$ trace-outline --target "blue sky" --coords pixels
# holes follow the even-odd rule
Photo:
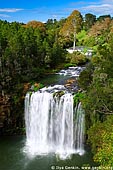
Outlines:
[[[91,13],[97,16],[111,14],[109,15],[113,16],[113,0],[91,0],[89,3],[89,0],[84,0],[86,1],[80,0],[55,0],[49,1],[51,0],[0,0],[0,19],[2,20],[6,20],[10,22],[14,21],[27,23],[28,21],[35,20],[43,22],[46,22],[49,18],[60,20],[58,19],[65,18],[70,15],[73,10],[79,10],[83,16],[87,13]]]

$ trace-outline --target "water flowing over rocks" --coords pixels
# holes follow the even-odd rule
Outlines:
[[[67,80],[66,80],[64,85],[69,92],[71,93],[75,92],[74,93],[78,91],[79,89],[78,85],[77,80],[80,74],[85,68],[85,66],[81,66],[83,67],[70,67],[67,69],[63,69],[58,73],[56,74],[63,75],[65,78],[67,76],[68,77]]]
[[[51,152],[57,154],[60,158],[64,159],[68,157],[72,154],[77,153],[81,155],[84,153],[84,127],[85,121],[84,112],[82,108],[81,103],[74,108],[73,97],[72,93],[69,93],[65,87],[66,86],[60,85],[56,85],[54,86],[44,87],[38,91],[31,94],[29,92],[26,94],[25,103],[25,113],[26,131],[26,135],[27,137],[25,149],[28,154],[33,156],[47,154]],[[62,96],[60,93],[60,96],[56,94],[62,91],[63,91]]]
[[[79,76],[81,71],[84,71],[82,70],[86,68],[84,67],[70,67],[67,69],[63,69],[58,73],[56,74],[65,75],[63,76],[77,77]]]

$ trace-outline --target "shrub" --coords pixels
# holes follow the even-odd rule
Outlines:
[[[70,63],[78,65],[85,64],[87,61],[88,60],[86,56],[80,52],[73,52],[72,54],[68,53],[67,56],[67,60],[71,62]]]

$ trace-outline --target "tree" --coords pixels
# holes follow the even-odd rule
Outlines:
[[[95,15],[88,13],[89,14],[85,14],[85,20],[84,18],[85,22],[84,25],[86,30],[89,30],[92,26],[93,25],[95,24],[96,20],[96,15]]]
[[[89,40],[89,45],[96,45],[96,52],[93,56],[91,60],[91,65],[93,65],[93,71],[90,67],[90,65],[89,64],[87,69],[82,72],[79,78],[79,84],[82,89],[83,89],[85,94],[83,99],[82,100],[82,104],[84,109],[86,113],[86,127],[88,134],[88,141],[90,142],[91,146],[94,156],[94,161],[98,163],[102,167],[109,166],[113,167],[113,147],[112,143],[113,137],[113,125],[112,127],[113,121],[113,104],[112,106],[113,100],[113,49],[112,51],[113,43],[113,34],[112,30],[113,24],[112,20],[108,18],[105,18],[105,19],[101,21],[97,21],[92,27],[89,32],[88,38]],[[93,36],[93,43],[92,43],[91,39]]]
[[[85,41],[86,41],[87,38],[87,32],[85,30],[81,30],[81,32],[79,32],[78,34],[76,34],[76,38],[78,41],[77,41],[77,44],[78,46],[85,45],[86,46],[86,42]],[[85,42],[85,43],[84,43]]]
[[[45,24],[39,21],[32,20],[34,21],[30,21],[25,25],[23,26],[27,28],[29,27],[36,28],[38,28],[40,30],[45,31]]]
[[[109,15],[101,15],[103,16],[99,16],[97,19],[97,21],[101,21],[106,19],[107,18],[111,19],[111,16]]]
[[[94,161],[100,164],[101,167],[108,167],[108,166],[112,167],[113,165],[113,143],[112,145],[113,137],[113,114],[112,116],[108,116],[106,121],[105,121],[102,123],[98,122],[90,128],[88,132],[89,138],[89,142],[90,142],[92,146],[92,150],[95,155],[94,157]]]
[[[76,29],[76,33],[80,32],[82,28],[83,24],[83,18],[80,12],[76,10],[75,9],[67,19],[63,27],[60,31],[60,34],[64,36],[64,37],[69,36],[69,38],[72,34],[73,36],[74,29]]]
[[[54,43],[52,49],[51,47],[50,60],[51,61],[50,64],[51,68],[54,68],[59,64],[65,61],[64,55],[65,57],[64,53],[65,55],[65,50],[61,47],[59,43],[57,41],[55,42]]]
[[[109,33],[110,31],[110,29],[113,24],[112,20],[109,18],[105,18],[105,19],[101,21],[97,21],[91,28],[88,35],[91,36],[89,35],[93,36],[97,36],[97,38],[100,34],[101,35],[106,32]]]

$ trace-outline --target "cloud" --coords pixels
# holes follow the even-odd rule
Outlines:
[[[72,2],[71,1],[70,6],[80,5],[84,5],[86,3],[84,1],[81,1],[77,2]]]
[[[45,7],[44,8],[40,8],[28,10],[31,11],[33,13],[35,13],[35,15],[40,16],[44,15],[50,18],[54,18],[59,19],[62,17],[66,17],[65,16],[67,17],[70,13],[70,11],[73,12],[71,11],[73,10],[68,11],[67,9],[56,9],[58,8],[54,9],[50,9]]]
[[[87,0],[87,2],[80,0],[82,1],[76,2],[71,2],[70,5],[69,5],[67,10],[70,11],[75,9],[79,10],[82,14],[91,13],[95,14],[96,15],[109,15],[107,14],[113,15],[113,0],[101,0],[95,1],[97,0],[91,0],[89,3]]]
[[[10,13],[17,12],[22,10],[24,9],[14,8],[0,8],[0,12],[6,12]]]
[[[89,12],[92,12],[98,15],[101,15],[106,14],[104,15],[108,14],[112,14],[111,13],[113,14],[112,10],[113,12],[113,5],[107,4],[101,4],[99,5],[92,5],[86,6],[81,8],[82,11],[87,12],[85,11]]]
[[[57,18],[58,16],[55,14],[52,15],[53,18]]]
[[[9,18],[11,16],[4,14],[0,14],[0,17],[5,18]]]
[[[100,2],[104,3],[113,4],[113,0],[103,0]]]

